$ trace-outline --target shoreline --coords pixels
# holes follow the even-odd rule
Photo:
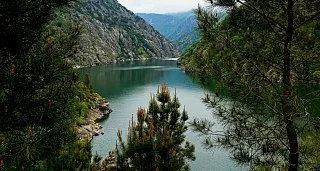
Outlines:
[[[92,100],[93,104],[94,104],[92,108],[90,108],[88,113],[86,117],[83,120],[83,124],[79,126],[77,126],[77,140],[79,141],[88,140],[90,143],[94,136],[104,135],[102,134],[104,134],[102,125],[98,123],[105,119],[109,116],[112,111],[113,110],[109,107],[109,103],[107,100],[96,93],[92,94],[94,95]]]
[[[175,58],[167,57],[163,58],[159,57],[160,58],[148,58],[136,59],[130,58],[132,59],[124,59],[118,58],[120,59],[116,59],[112,62],[106,63],[99,63],[95,65],[87,65],[83,66],[79,65],[74,65],[73,67],[74,69],[87,68],[98,66],[105,65],[110,65],[119,63],[124,62],[136,61],[153,60],[161,60],[174,61],[178,61],[179,59],[180,58]]]

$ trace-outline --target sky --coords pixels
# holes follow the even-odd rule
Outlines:
[[[171,13],[182,12],[197,8],[198,4],[205,4],[205,0],[118,0],[119,3],[135,13],[157,13],[161,14],[166,13]]]

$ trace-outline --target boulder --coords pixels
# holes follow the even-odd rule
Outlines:
[[[92,132],[93,131],[92,126],[93,125],[87,125],[83,126],[84,129],[90,132]]]
[[[100,104],[98,107],[100,111],[104,112],[108,110],[109,108],[109,103],[105,103],[107,102]]]

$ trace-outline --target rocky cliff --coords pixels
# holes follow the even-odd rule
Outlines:
[[[79,46],[76,58],[74,59],[70,59],[70,62],[75,65],[86,66],[92,66],[104,63],[112,63],[118,60],[149,58],[162,57],[178,57],[179,53],[175,45],[170,42],[165,38],[151,26],[142,19],[124,7],[115,0],[82,0],[79,2],[75,2],[68,10],[68,15],[75,21],[81,25],[83,31],[80,37]]]

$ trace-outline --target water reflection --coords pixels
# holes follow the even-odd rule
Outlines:
[[[170,62],[164,62],[160,60],[155,61],[139,61],[127,63],[117,64],[111,65],[107,67],[105,66],[100,66],[89,68],[85,68],[81,69],[82,74],[88,74],[90,79],[91,84],[97,92],[103,96],[108,97],[108,99],[118,96],[124,95],[129,91],[133,90],[137,87],[152,83],[159,80],[163,77],[165,73],[160,71],[166,71],[162,70],[165,66],[165,65],[169,66],[174,64],[174,61]],[[150,66],[150,63],[154,63],[157,65]]]
[[[95,91],[108,99],[113,110],[113,112],[107,120],[100,124],[103,124],[105,135],[94,138],[92,143],[93,147],[93,152],[97,151],[101,156],[105,156],[108,152],[114,148],[117,138],[116,133],[120,128],[125,136],[129,121],[139,106],[148,107],[148,103],[151,93],[155,93],[159,85],[165,81],[172,92],[175,88],[181,105],[186,107],[190,119],[195,118],[207,118],[212,119],[212,111],[207,109],[201,99],[207,91],[188,77],[186,74],[176,67],[176,61],[163,61],[159,60],[149,61],[136,61],[132,62],[107,66],[101,66],[90,68],[81,68],[82,74],[89,74],[90,82]],[[212,151],[208,151],[203,148],[201,139],[195,133],[188,131],[186,135],[186,139],[194,144],[196,148],[196,161],[190,163],[191,169],[197,171],[207,171],[211,170],[218,171],[231,171],[246,170],[239,167],[231,160],[227,151],[220,149],[215,149]],[[218,124],[217,129],[222,129]]]

